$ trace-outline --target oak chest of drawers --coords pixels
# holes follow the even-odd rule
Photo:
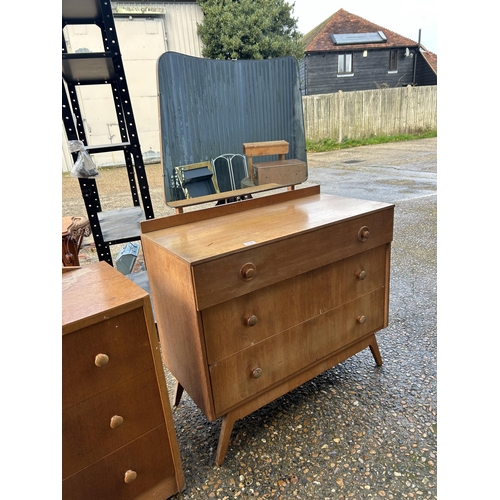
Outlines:
[[[382,362],[374,333],[388,325],[390,250],[393,231],[393,204],[322,195],[318,185],[269,196],[149,221],[141,223],[143,246],[165,363],[178,382],[174,405],[185,389],[210,421],[223,417],[216,459],[217,464],[223,463],[234,422],[369,346],[377,364]]]
[[[62,273],[62,493],[65,500],[94,500],[165,499],[184,489],[184,480],[158,341],[149,295],[107,263],[101,262]]]

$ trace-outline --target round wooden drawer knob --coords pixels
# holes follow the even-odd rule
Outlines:
[[[259,378],[262,374],[262,369],[259,367],[255,367],[251,372],[252,377],[255,378]]]
[[[245,326],[252,327],[256,325],[258,320],[256,316],[254,315],[250,315],[244,319],[244,322]]]
[[[360,324],[365,324],[366,322],[366,316],[362,315],[360,316],[358,316],[357,321]]]
[[[95,360],[95,365],[98,367],[102,367],[106,365],[109,361],[109,356],[105,355],[107,354],[99,353],[101,354],[96,355]]]
[[[110,423],[110,427],[113,429],[115,429],[119,427],[123,424],[124,420],[122,416],[115,415],[111,418]]]
[[[248,281],[252,279],[255,276],[256,272],[256,267],[254,264],[250,263],[246,263],[241,267],[240,272],[240,276],[244,281]]]
[[[124,477],[124,482],[128,484],[133,482],[137,478],[137,474],[136,472],[132,470],[127,470]]]
[[[363,270],[363,271],[358,272],[356,276],[358,280],[365,280],[367,275],[366,271]]]
[[[361,241],[366,241],[368,238],[370,234],[369,228],[366,226],[362,226],[358,232],[358,239]]]

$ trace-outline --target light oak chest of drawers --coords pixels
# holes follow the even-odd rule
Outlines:
[[[184,479],[149,295],[107,263],[100,262],[63,273],[62,282],[62,491],[64,500],[154,499],[159,498],[165,499],[184,489]]]
[[[315,186],[246,201],[144,222],[141,225],[143,246],[165,363],[178,382],[174,405],[178,403],[185,389],[210,421],[223,417],[216,459],[219,466],[224,460],[234,422],[369,346],[377,364],[382,362],[374,333],[388,325],[389,277],[394,205],[325,195]]]

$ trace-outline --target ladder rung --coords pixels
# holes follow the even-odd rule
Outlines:
[[[141,207],[130,207],[106,211],[98,212],[98,216],[104,241],[111,245],[126,242],[139,240],[141,235],[140,228],[140,224],[145,218],[144,213]]]
[[[84,1],[80,0],[64,0],[62,3],[62,18],[64,23],[81,24],[89,24],[94,21],[101,20],[103,16],[99,0],[88,0]]]
[[[100,145],[95,145],[87,146],[86,149],[90,154],[95,154],[109,152],[126,150],[130,146],[130,142],[123,142],[119,143]]]
[[[116,75],[111,54],[104,52],[89,53],[62,53],[62,74],[66,81],[75,84],[97,84],[110,83],[114,81]]]

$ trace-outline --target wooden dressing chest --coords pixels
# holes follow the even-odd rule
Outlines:
[[[121,500],[167,498],[184,489],[184,479],[149,295],[107,263],[101,262],[62,273],[62,498],[66,500]]]
[[[288,392],[363,349],[369,347],[378,365],[382,362],[374,333],[388,325],[390,250],[393,232],[393,204],[322,195],[318,185],[240,202],[149,221],[141,223],[142,241],[165,363],[178,382],[174,404],[178,404],[184,388],[210,421],[223,417],[215,463],[223,464],[234,422]]]

